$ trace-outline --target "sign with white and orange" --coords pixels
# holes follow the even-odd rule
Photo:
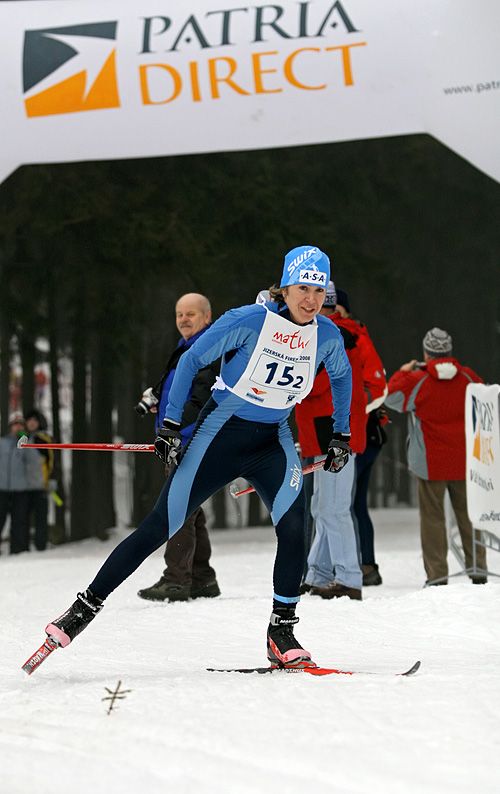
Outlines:
[[[494,531],[500,530],[500,385],[469,384],[466,393],[466,475],[467,501],[469,517],[474,527]]]
[[[1,114],[0,181],[21,164],[136,157],[287,146],[429,132],[491,176],[500,180],[500,54],[496,33],[500,28],[500,4],[495,0],[418,0],[281,0],[248,4],[231,0],[186,0],[185,4],[168,0],[30,0],[0,3],[0,88]]]

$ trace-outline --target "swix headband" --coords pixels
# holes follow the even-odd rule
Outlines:
[[[314,246],[303,245],[295,248],[288,252],[285,257],[283,271],[280,286],[285,287],[302,284],[323,287],[326,291],[330,277],[330,261],[327,255],[318,248]]]

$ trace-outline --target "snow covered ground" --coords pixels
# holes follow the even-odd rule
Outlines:
[[[14,557],[0,556],[1,651],[0,662],[0,791],[4,794],[43,793],[63,788],[75,794],[146,794],[164,792],[179,794],[261,794],[297,791],[338,794],[500,792],[500,579],[479,587],[459,578],[447,587],[421,589],[424,580],[415,510],[379,510],[374,513],[383,586],[365,589],[363,602],[323,600],[307,596],[302,599],[297,636],[322,664],[362,670],[402,671],[421,658],[421,672],[409,679],[389,675],[315,678],[303,675],[242,676],[205,672],[208,666],[251,666],[265,663],[265,633],[270,607],[274,538],[272,528],[213,532],[214,561],[222,591],[221,598],[167,606],[138,600],[136,590],[155,581],[162,569],[161,552],[153,556],[112,596],[92,626],[67,649],[57,651],[29,678],[19,668],[42,641],[44,625],[69,605],[77,589],[84,588],[124,530],[107,543],[92,541]],[[108,716],[105,688],[114,689],[119,680],[130,692]],[[500,570],[500,555],[490,554],[490,568]]]

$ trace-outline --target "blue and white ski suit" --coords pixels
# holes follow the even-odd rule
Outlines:
[[[104,598],[183,525],[188,516],[215,492],[239,476],[249,481],[267,506],[275,526],[278,544],[274,569],[274,599],[285,604],[297,602],[304,560],[304,505],[301,467],[287,420],[295,402],[306,394],[301,390],[310,382],[309,389],[321,364],[326,368],[331,381],[334,407],[333,430],[348,434],[351,393],[351,371],[338,328],[319,314],[313,323],[303,326],[292,323],[286,306],[271,302],[264,306],[254,304],[229,311],[213,324],[180,359],[170,392],[165,418],[178,422],[193,379],[199,369],[222,356],[221,377],[216,383],[213,395],[200,414],[193,437],[175,471],[165,485],[151,514],[113,551],[89,587],[99,597]]]

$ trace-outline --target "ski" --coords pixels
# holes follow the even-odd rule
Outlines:
[[[240,673],[255,673],[259,674],[276,673],[304,673],[315,676],[338,675],[352,676],[355,675],[392,675],[409,677],[416,673],[419,669],[421,665],[421,661],[416,661],[408,670],[398,673],[388,673],[380,671],[347,670],[335,668],[329,668],[318,666],[294,667],[281,667],[275,666],[244,668],[227,668],[223,669],[207,668],[209,672]]]
[[[37,651],[30,656],[26,662],[22,665],[22,669],[30,676],[50,654],[60,646],[52,637],[47,637],[44,642]]]
[[[392,675],[408,677],[413,675],[420,669],[421,661],[416,661],[408,670],[398,673],[388,673],[380,671],[347,670],[336,668],[328,668],[312,664],[304,667],[285,667],[275,666],[243,668],[206,668],[209,672],[232,673],[241,673],[246,674],[255,673],[259,674],[276,673],[304,673],[315,676],[338,675],[352,676],[357,675]],[[48,637],[36,652],[32,654],[21,667],[30,676],[50,654],[60,646],[52,637]]]

